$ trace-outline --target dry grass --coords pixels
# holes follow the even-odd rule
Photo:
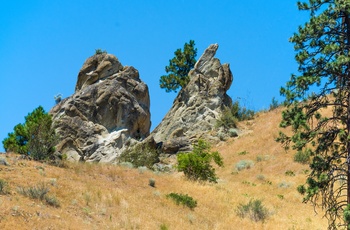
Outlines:
[[[10,194],[0,195],[0,229],[160,229],[165,226],[169,229],[326,229],[327,223],[321,214],[316,215],[312,206],[302,203],[302,196],[297,193],[296,187],[304,182],[306,166],[293,162],[293,152],[285,152],[273,139],[277,137],[280,109],[266,113],[260,113],[255,120],[241,123],[241,127],[251,130],[242,136],[215,147],[224,157],[225,168],[217,168],[217,173],[220,179],[218,184],[201,184],[188,181],[180,173],[166,174],[156,174],[150,171],[142,171],[110,165],[82,164],[69,164],[68,168],[59,168],[32,161],[20,160],[14,160],[17,156],[13,154],[7,155],[7,159],[11,166],[0,166],[0,178],[8,182]],[[264,222],[255,222],[247,218],[242,219],[236,215],[237,206],[242,203],[246,203],[253,199],[261,199],[264,205],[269,211],[269,218]],[[40,183],[45,183],[50,189],[48,194],[56,197],[60,203],[60,207],[56,208],[48,205],[43,201],[30,199],[18,193],[16,187],[27,187],[34,186]],[[198,206],[192,210],[181,205],[177,205],[165,196],[172,192],[186,194],[192,197],[198,202]],[[234,165],[241,160],[252,160],[255,164],[249,169],[245,169],[237,172]],[[155,179],[155,187],[148,186],[150,178]],[[293,171],[296,176],[286,175],[285,171]],[[248,154],[238,154],[244,151]]]

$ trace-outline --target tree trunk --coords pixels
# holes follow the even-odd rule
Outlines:
[[[347,94],[348,98],[347,111],[347,132],[349,136],[350,134],[350,84],[350,64],[349,62],[346,75],[347,79]],[[347,162],[346,160],[347,166],[347,204],[349,207],[350,201],[350,142],[348,139],[347,144]],[[343,17],[342,24],[343,22],[343,27],[346,31],[346,46],[347,46],[345,50],[349,51],[350,43],[350,23],[349,16],[347,12],[343,12]],[[349,226],[350,222],[346,224]],[[349,55],[349,52],[346,54]]]

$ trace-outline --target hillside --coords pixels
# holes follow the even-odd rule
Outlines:
[[[297,193],[296,187],[305,181],[307,166],[293,162],[293,151],[287,152],[273,140],[277,137],[279,123],[281,116],[281,108],[270,112],[259,113],[254,120],[240,123],[240,127],[246,131],[244,135],[213,147],[223,155],[225,167],[216,169],[220,179],[217,185],[194,183],[186,180],[181,173],[159,174],[143,169],[135,169],[105,164],[90,164],[68,163],[68,168],[58,168],[37,162],[17,159],[19,155],[11,154],[5,156],[10,166],[0,165],[0,179],[5,180],[9,186],[9,194],[0,195],[0,229],[326,229],[327,223],[326,219],[322,218],[322,212],[316,215],[312,206],[302,203],[302,196]],[[247,218],[241,218],[236,215],[237,206],[241,203],[245,204],[252,199],[261,199],[264,206],[269,210],[269,216],[265,222],[255,222]],[[57,197],[61,207],[53,207],[42,201],[28,198],[19,193],[17,188],[35,186],[43,183],[49,187],[49,195]],[[186,207],[176,205],[173,201],[165,197],[172,192],[187,194],[197,200],[198,206],[192,210]],[[242,160],[250,160],[255,163],[250,168],[237,171],[235,165]],[[155,179],[155,187],[149,186],[149,178]]]

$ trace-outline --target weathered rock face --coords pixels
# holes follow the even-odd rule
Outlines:
[[[112,162],[132,141],[146,138],[149,134],[151,124],[150,119],[150,102],[148,89],[147,85],[140,80],[138,71],[132,67],[123,67],[115,56],[108,54],[97,54],[87,59],[79,73],[74,95],[63,100],[50,111],[53,116],[54,125],[59,135],[61,140],[57,147],[58,151],[63,154],[67,154],[70,159],[88,161]]]
[[[191,142],[199,138],[211,139],[213,138],[209,133],[215,126],[217,120],[222,113],[224,108],[232,103],[231,98],[225,93],[230,87],[233,79],[229,64],[225,64],[221,65],[220,60],[214,57],[218,48],[218,44],[213,44],[208,47],[190,72],[190,81],[187,86],[180,91],[171,108],[162,121],[151,134],[155,141],[162,144],[162,150],[166,153],[175,153],[179,151],[186,151],[191,149]]]

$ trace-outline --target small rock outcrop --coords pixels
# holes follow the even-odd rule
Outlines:
[[[161,143],[163,152],[171,154],[181,151],[186,151],[191,150],[191,143],[200,137],[209,140],[216,139],[209,132],[215,128],[216,121],[222,113],[224,108],[232,104],[232,100],[226,93],[230,87],[233,79],[229,64],[221,64],[219,59],[214,57],[218,48],[218,44],[212,44],[206,50],[189,73],[190,81],[187,86],[180,91],[174,102],[172,107],[161,122],[150,135],[157,143]]]
[[[57,146],[57,151],[68,156],[68,159],[84,161],[113,162],[121,153],[131,142],[146,138],[149,134],[151,125],[150,118],[150,99],[147,85],[139,79],[139,73],[134,67],[128,66],[123,66],[116,57],[110,54],[103,53],[97,54],[87,59],[79,73],[75,89],[75,93],[71,96],[63,100],[49,111],[53,116],[54,126],[61,140]]]

